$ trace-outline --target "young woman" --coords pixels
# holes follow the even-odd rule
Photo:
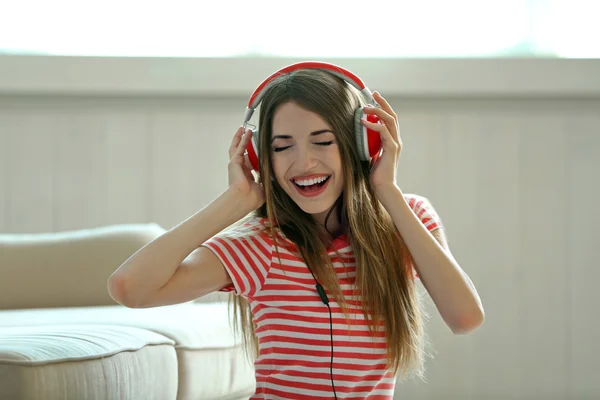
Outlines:
[[[250,99],[243,127],[237,130],[229,150],[229,187],[213,202],[137,252],[110,277],[109,290],[114,299],[127,307],[151,307],[189,301],[214,291],[232,291],[245,342],[253,351],[257,386],[254,398],[314,399],[343,398],[392,399],[397,375],[423,372],[424,332],[416,280],[420,280],[453,333],[468,333],[482,324],[484,312],[475,287],[451,254],[437,213],[426,198],[402,193],[396,178],[402,147],[397,116],[387,101],[376,91],[373,95],[356,75],[336,65],[321,63],[298,63],[276,72],[260,85]],[[259,128],[255,132],[245,129],[254,109],[260,104]]]

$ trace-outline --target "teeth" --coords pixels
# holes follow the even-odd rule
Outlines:
[[[304,186],[308,186],[313,185],[317,183],[320,183],[326,180],[329,176],[322,176],[322,177],[307,179],[302,180],[298,180],[294,179],[294,181],[297,185]]]

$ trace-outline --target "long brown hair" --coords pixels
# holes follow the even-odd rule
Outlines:
[[[321,116],[335,132],[343,167],[343,192],[336,204],[336,215],[353,250],[356,261],[356,293],[362,301],[362,311],[372,333],[383,327],[386,339],[388,365],[394,373],[422,375],[425,341],[423,323],[424,315],[420,306],[420,294],[412,277],[412,259],[408,249],[389,215],[377,199],[370,184],[370,163],[359,159],[354,136],[354,110],[365,103],[358,91],[339,78],[320,70],[306,69],[277,77],[266,90],[260,107],[259,136],[260,181],[264,187],[266,197],[263,205],[248,217],[268,218],[270,237],[277,238],[275,229],[280,229],[283,234],[297,246],[320,283],[336,300],[348,318],[346,302],[327,251],[327,245],[318,234],[319,227],[312,217],[299,208],[272,177],[271,142],[273,117],[279,106],[288,102],[294,102],[300,106]],[[232,296],[233,314],[240,319],[244,347],[256,357],[258,353],[258,341],[256,337],[249,302],[240,296]],[[233,318],[236,332],[238,319]]]

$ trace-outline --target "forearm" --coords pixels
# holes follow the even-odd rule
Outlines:
[[[122,264],[112,275],[109,280],[109,292],[117,291],[127,293],[127,297],[134,299],[141,299],[159,289],[168,282],[184,259],[195,249],[220,231],[239,220],[247,214],[246,209],[234,191],[227,190],[201,210],[141,248]]]
[[[478,325],[483,317],[482,306],[478,295],[469,278],[449,252],[433,237],[415,214],[405,199],[400,189],[396,186],[380,192],[379,199],[390,215],[411,253],[420,279],[436,305],[442,317],[452,330],[456,332]]]

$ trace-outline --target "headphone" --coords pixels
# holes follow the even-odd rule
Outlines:
[[[255,90],[249,100],[246,108],[243,125],[244,131],[255,110],[261,102],[265,89],[276,77],[303,69],[318,69],[329,73],[344,80],[346,82],[360,91],[365,97],[368,103],[376,107],[380,107],[373,97],[372,93],[358,76],[348,70],[334,64],[322,62],[308,61],[293,64],[280,69],[265,79]],[[381,119],[373,114],[368,114],[364,113],[363,108],[359,106],[354,113],[354,131],[355,141],[361,161],[370,161],[381,151],[381,140],[379,132],[370,129],[361,123],[361,118],[365,118],[368,122],[378,123]],[[258,145],[258,127],[252,130],[252,136],[246,149],[249,161],[254,171],[259,172]]]

